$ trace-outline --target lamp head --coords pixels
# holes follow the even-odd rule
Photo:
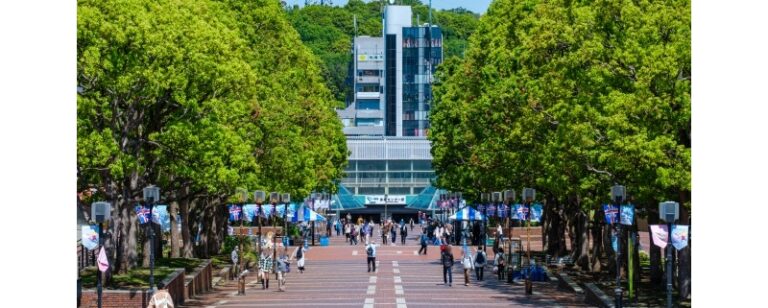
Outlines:
[[[504,202],[506,204],[510,204],[514,202],[516,196],[515,195],[515,191],[511,189],[507,190],[505,190],[503,194]]]
[[[611,200],[617,204],[621,204],[625,199],[626,201],[626,189],[624,186],[620,185],[616,185],[611,188]]]
[[[535,189],[531,188],[524,188],[523,191],[523,199],[527,202],[531,202],[536,199],[535,198],[536,193]]]
[[[145,201],[149,203],[150,203],[159,202],[160,188],[154,185],[146,186],[143,190],[143,196]]]
[[[264,191],[258,190],[254,192],[254,202],[260,205],[263,204],[266,198],[266,194]]]

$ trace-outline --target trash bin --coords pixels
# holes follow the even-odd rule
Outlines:
[[[329,244],[329,238],[326,236],[321,236],[320,239],[320,246],[328,246]]]

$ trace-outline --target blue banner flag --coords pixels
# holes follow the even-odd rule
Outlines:
[[[155,205],[152,210],[153,222],[159,224],[163,232],[170,232],[170,216],[167,210],[167,205]]]
[[[502,204],[498,206],[498,216],[499,218],[503,218],[507,217],[508,208],[506,205]]]
[[[99,242],[98,231],[99,226],[95,225],[81,225],[81,242],[84,247],[89,250],[93,250],[98,247]]]
[[[534,204],[531,208],[531,222],[540,222],[543,212],[543,208],[541,204]]]
[[[487,216],[490,217],[494,216],[496,208],[493,204],[487,206]]]
[[[614,224],[618,222],[619,218],[619,208],[615,206],[611,205],[603,205],[603,207],[605,215],[605,219],[608,224]]]
[[[515,210],[517,217],[518,220],[527,220],[529,217],[530,210],[529,206],[523,205],[515,205],[516,210]]]
[[[243,218],[241,217],[242,211],[240,206],[238,205],[230,205],[229,208],[229,220],[235,222],[233,221],[238,221]]]
[[[245,222],[251,222],[255,216],[257,211],[257,205],[253,204],[247,204],[243,206],[242,210],[243,218]]]
[[[150,212],[149,208],[146,207],[141,205],[138,205],[135,207],[135,211],[137,215],[139,224],[144,224],[150,221]]]
[[[634,221],[634,217],[635,211],[634,205],[629,204],[631,205],[625,205],[621,206],[620,223],[623,225],[633,225]]]

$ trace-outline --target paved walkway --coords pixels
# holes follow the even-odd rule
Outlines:
[[[485,280],[477,283],[472,275],[470,286],[463,286],[463,271],[458,261],[454,267],[452,288],[442,284],[442,269],[439,261],[439,247],[429,246],[427,255],[417,255],[418,246],[414,235],[408,238],[407,245],[379,247],[377,251],[377,273],[368,273],[364,245],[351,246],[344,243],[344,237],[332,237],[330,247],[312,247],[306,257],[306,271],[302,274],[296,271],[294,261],[287,279],[287,292],[277,292],[277,285],[273,274],[269,290],[262,290],[254,274],[247,276],[246,296],[236,296],[236,281],[228,281],[224,287],[216,287],[217,291],[187,302],[184,307],[322,307],[326,306],[375,308],[384,307],[400,308],[417,307],[585,307],[582,296],[558,289],[554,282],[534,282],[534,295],[525,296],[523,285],[512,285],[497,281],[488,265]],[[458,246],[453,252],[458,259],[461,254]]]

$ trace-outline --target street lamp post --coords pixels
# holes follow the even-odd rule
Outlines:
[[[666,252],[666,261],[665,259],[667,276],[667,307],[671,308],[673,304],[672,298],[673,278],[672,272],[673,266],[671,261],[672,257],[672,229],[674,222],[679,219],[679,203],[672,201],[666,201],[659,204],[659,214],[661,219],[667,222],[668,229],[667,227],[668,234]]]
[[[149,236],[150,244],[150,276],[149,280],[150,286],[149,295],[150,299],[154,293],[155,289],[154,278],[154,241],[153,208],[154,204],[159,200],[160,191],[159,187],[152,185],[143,188],[143,194],[144,200],[148,203],[150,211]]]
[[[104,226],[104,222],[107,222],[110,218],[111,208],[111,204],[107,202],[102,201],[98,202],[94,202],[91,208],[92,214],[91,216],[95,222],[97,222],[99,226],[99,250],[103,249],[104,238],[104,234],[103,230]],[[97,304],[98,308],[102,308],[102,274],[97,265]]]
[[[243,228],[244,217],[240,216],[240,226],[238,234],[239,242],[239,257],[238,255],[239,263],[238,270],[236,273],[238,276],[238,295],[245,295],[245,278],[243,274],[244,270],[244,256],[243,243],[244,239]],[[245,190],[239,189],[239,205],[242,209],[248,197],[248,192]],[[242,210],[241,213],[245,213]]]
[[[502,192],[491,192],[493,193],[489,193],[492,203],[493,201],[494,206],[502,205],[504,201],[507,201],[501,197],[503,197]],[[505,224],[506,222],[507,227],[509,227],[509,217],[508,215]]]
[[[257,246],[259,259],[261,258],[261,254],[262,250],[261,251],[262,235],[262,221],[261,217],[263,212],[262,204],[263,205],[266,199],[266,193],[260,190],[254,191],[254,202],[257,204],[259,209],[257,217],[258,221],[258,239]]]
[[[527,243],[527,256],[529,269],[528,270],[528,274],[526,275],[525,288],[525,292],[528,296],[532,294],[532,283],[530,279],[531,271],[530,267],[532,263],[531,261],[530,240],[530,228],[531,208],[531,204],[535,199],[536,190],[532,188],[523,188],[523,197],[527,211],[526,217],[527,225],[526,223]]]
[[[623,293],[621,285],[621,260],[620,256],[621,248],[621,226],[620,221],[615,221],[613,225],[615,229],[617,245],[616,254],[616,277],[615,298],[615,306],[618,308],[622,308],[622,295]],[[626,196],[626,188],[620,185],[616,185],[611,188],[611,198],[617,208],[619,208],[619,216],[621,203],[625,200]]]
[[[384,198],[385,207],[384,216],[382,220],[382,224],[383,224],[385,220],[388,216],[387,217],[388,205],[388,195],[389,194],[385,193]]]
[[[281,200],[284,204],[284,223],[283,234],[284,242],[287,246],[288,241],[286,240],[288,237],[288,224],[287,217],[288,209],[290,201],[290,195],[289,193],[285,193],[281,195]]]

